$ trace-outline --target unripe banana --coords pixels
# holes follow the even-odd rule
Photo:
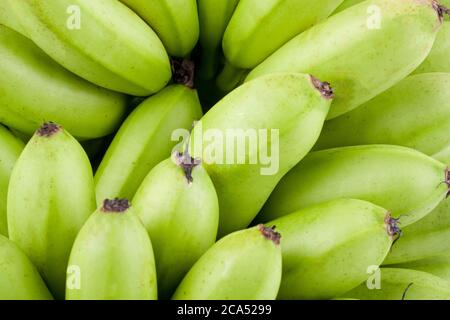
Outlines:
[[[330,121],[326,122],[315,149],[325,149],[343,146],[373,144],[389,144],[405,146],[416,149],[428,155],[433,155],[450,146],[450,103],[450,73],[431,73],[411,76],[406,78],[390,89],[354,110]]]
[[[18,160],[12,172],[8,193],[8,225],[10,239],[17,243],[35,265],[56,298],[64,298],[64,292],[67,263],[72,245],[78,232],[91,213],[95,210],[94,186],[91,167],[88,158],[79,143],[68,133],[58,125],[51,123],[45,123],[36,133],[27,145]]]
[[[335,14],[344,10],[350,7],[360,3],[366,0],[344,0],[336,9],[333,13],[334,14]]]
[[[137,96],[146,96],[156,92],[163,88],[170,79],[171,75],[169,59],[163,45],[153,30],[131,10],[117,0],[11,0],[5,0],[9,2],[25,32],[34,42],[56,61],[74,73],[100,86],[113,90]]]
[[[151,242],[143,225],[135,215],[128,201],[124,199],[115,199],[113,200],[105,200],[101,208],[91,215],[77,236],[71,253],[69,262],[66,295],[66,300],[157,300],[157,287],[154,256]]]
[[[246,80],[253,79],[262,75],[275,72],[305,72],[330,81],[335,89],[336,97],[328,118],[334,118],[359,106],[394,85],[409,74],[422,63],[432,48],[436,36],[442,24],[443,14],[442,8],[433,0],[405,0],[401,1],[383,0],[368,0],[331,17],[324,22],[295,37],[263,62],[250,73]]]
[[[381,265],[389,251],[393,240],[397,238],[399,231],[396,220],[391,217],[387,210],[365,201],[349,199],[340,199],[306,208],[268,223],[267,225],[275,225],[277,229],[283,236],[282,250],[283,262],[283,274],[278,299],[331,299],[344,293],[357,286],[367,278],[367,271],[369,267]]]
[[[45,284],[35,267],[24,253],[11,241],[1,235],[0,236],[0,300],[50,300],[52,297]]]
[[[12,170],[24,147],[24,143],[16,137],[4,127],[0,125],[0,235],[8,236],[7,217],[7,195],[9,182]]]
[[[281,280],[282,262],[280,243],[280,234],[269,228],[260,225],[253,228],[236,232],[229,235],[220,240],[212,247],[197,261],[178,287],[173,297],[176,300],[272,300],[276,298]]]
[[[138,190],[133,200],[134,211],[145,226],[152,241],[155,256],[158,280],[159,298],[170,298],[178,285],[192,266],[202,255],[205,251],[215,243],[217,233],[219,217],[218,199],[212,182],[207,173],[198,160],[192,159],[187,153],[174,153],[173,159],[167,159],[155,167],[147,176]]]
[[[132,198],[142,182],[151,169],[169,156],[177,142],[172,140],[172,133],[178,129],[190,129],[194,121],[200,119],[202,115],[201,107],[196,91],[181,85],[173,85],[167,87],[159,93],[147,99],[132,112],[122,125],[107,151],[95,175],[97,203],[98,207],[102,203],[102,199],[119,197]]]
[[[232,92],[213,107],[194,128],[191,138],[190,147],[195,158],[201,158],[216,188],[219,200],[220,212],[219,235],[223,236],[231,232],[247,227],[261,208],[280,179],[307,154],[318,137],[330,105],[333,94],[329,84],[321,82],[312,76],[301,74],[284,73],[266,76],[247,83]]]
[[[434,209],[444,198],[449,191],[450,179],[447,166],[415,150],[399,146],[385,145],[369,145],[363,146],[348,147],[325,150],[311,153],[282,179],[267,202],[258,221],[267,221],[290,213],[301,208],[334,199],[343,198],[354,198],[368,201],[388,209],[395,218],[400,218],[401,226],[406,226],[421,219]]]
[[[10,28],[24,35],[25,35],[25,31],[20,24],[11,7],[8,0],[3,0],[1,1],[0,2],[0,24],[1,24]]]
[[[0,122],[27,134],[33,134],[43,121],[54,121],[62,124],[77,138],[86,139],[104,136],[114,131],[119,124],[126,110],[126,96],[112,92],[94,85],[74,75],[56,63],[41,50],[31,41],[13,30],[0,25],[0,85],[1,89],[0,100]]]
[[[364,300],[450,300],[450,282],[447,281],[428,273],[424,272],[406,269],[388,268],[381,268],[380,281],[380,288],[369,289],[366,282],[362,284],[358,287],[343,295],[343,297],[350,298],[354,298]]]
[[[199,25],[196,0],[156,0],[151,1],[145,0],[120,0],[135,12],[150,25],[157,34],[161,40],[169,54],[176,57],[184,57],[190,54],[197,42],[199,37]]]
[[[400,264],[390,265],[389,268],[399,268],[416,270],[429,273],[434,275],[447,281],[450,281],[450,255],[448,251],[445,255],[431,257],[416,261],[408,262]]]

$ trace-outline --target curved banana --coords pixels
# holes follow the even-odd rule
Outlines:
[[[24,253],[11,241],[1,235],[0,236],[0,300],[48,300],[53,299],[44,282],[35,267]]]
[[[269,228],[260,225],[253,228],[236,232],[229,235],[220,240],[215,244],[197,261],[178,287],[172,298],[176,300],[274,300],[277,295],[281,279],[282,263],[280,244],[280,234]]]
[[[156,92],[163,88],[170,79],[171,75],[169,59],[162,43],[151,28],[133,12],[123,4],[116,0],[11,0],[7,0],[14,11],[27,35],[42,49],[56,61],[74,73],[100,86],[113,90],[137,96],[146,96]]]
[[[125,199],[115,199],[113,200],[105,200],[103,205],[91,215],[77,236],[71,252],[67,270],[67,279],[66,300],[157,300],[157,288],[155,266],[152,245],[145,229],[130,207],[129,202]]]
[[[220,212],[219,235],[223,236],[231,232],[247,227],[261,208],[280,179],[307,154],[318,137],[330,105],[333,94],[330,85],[308,75],[284,73],[263,77],[245,84],[232,92],[215,105],[195,126],[190,141],[191,154],[196,158],[201,158],[216,188],[219,200]]]
[[[369,145],[363,146],[348,147],[325,150],[311,153],[282,179],[266,203],[257,221],[266,221],[283,216],[301,208],[338,198],[354,198],[368,201],[388,209],[395,218],[400,218],[401,227],[406,226],[421,219],[434,209],[442,201],[449,191],[450,183],[450,177],[447,166],[415,150],[399,146],[385,145]]]
[[[416,270],[426,272],[434,275],[447,281],[450,281],[450,256],[448,251],[444,254],[439,256],[433,256],[423,259],[415,261],[398,264],[390,265],[389,268],[399,268]]]
[[[199,23],[196,0],[159,0],[155,1],[139,0],[120,0],[147,22],[158,35],[165,47],[167,51],[171,56],[180,57],[184,57],[190,54],[197,42],[199,37]]]
[[[368,0],[341,12],[294,38],[282,47],[253,70],[246,79],[250,80],[269,73],[288,71],[293,72],[307,72],[331,82],[335,90],[336,97],[327,119],[334,118],[359,106],[394,85],[417,68],[429,54],[442,23],[443,12],[434,0],[405,0],[401,1],[383,0]]]
[[[350,298],[354,298],[364,300],[450,300],[450,282],[425,272],[413,270],[396,268],[381,268],[379,276],[379,288],[368,289],[368,283],[365,282],[358,287],[343,295],[343,297]]]
[[[219,219],[219,209],[217,196],[214,186],[205,169],[201,166],[200,161],[192,158],[186,153],[174,153],[173,158],[165,160],[151,170],[140,186],[132,202],[134,206],[134,212],[144,224],[152,241],[155,256],[158,280],[159,297],[164,298],[170,298],[177,286],[192,266],[208,248],[214,244],[216,239]]]
[[[13,168],[25,145],[21,140],[17,138],[10,132],[7,129],[0,125],[0,235],[8,236],[7,217],[7,197],[9,181]]]
[[[10,239],[17,243],[30,259],[34,263],[56,298],[60,299],[64,297],[64,292],[67,263],[72,245],[78,232],[91,213],[95,210],[94,186],[91,167],[88,159],[84,151],[77,141],[61,127],[53,123],[46,123],[39,129],[27,145],[18,160],[11,175],[8,193],[8,226]]]
[[[113,132],[119,124],[126,110],[126,96],[100,88],[74,75],[59,65],[51,59],[31,41],[13,30],[0,25],[0,86],[2,90],[0,97],[0,122],[27,134],[33,134],[43,121],[54,121],[62,124],[75,136],[80,139],[86,139],[104,136]]]
[[[1,24],[10,28],[24,35],[26,35],[25,31],[20,24],[11,7],[8,0],[3,0],[1,1],[0,2],[0,24]]]
[[[365,201],[349,199],[340,199],[306,208],[270,222],[266,225],[275,225],[282,236],[283,274],[278,299],[331,299],[352,289],[366,279],[368,269],[381,264],[388,253],[393,241],[398,235],[399,231],[396,220],[391,217],[387,210]]]
[[[314,149],[318,150],[344,146],[372,144],[389,144],[405,146],[416,149],[428,155],[434,155],[450,146],[450,99],[450,73],[429,73],[411,76],[406,78],[390,89],[354,110],[339,117],[326,122],[324,128]]]
[[[97,206],[101,205],[104,199],[117,197],[132,198],[142,181],[152,168],[160,162],[169,157],[176,142],[171,140],[171,136],[175,129],[190,129],[194,121],[200,119],[202,115],[201,107],[196,91],[183,85],[171,85],[142,103],[131,113],[122,125],[106,153],[95,175]]]

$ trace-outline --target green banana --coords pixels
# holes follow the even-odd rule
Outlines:
[[[177,286],[192,266],[208,248],[214,244],[216,239],[219,219],[219,212],[217,195],[213,184],[206,171],[197,160],[193,159],[186,153],[174,153],[173,158],[165,160],[150,171],[138,190],[132,202],[134,206],[134,211],[144,224],[152,240],[155,256],[158,280],[159,297],[170,298]]]
[[[280,234],[269,228],[260,225],[253,228],[236,232],[229,235],[220,240],[213,246],[199,259],[181,282],[172,298],[176,300],[272,300],[276,298],[281,280],[282,264],[282,259],[280,245]]]
[[[379,266],[387,255],[393,241],[398,236],[399,231],[396,220],[391,217],[387,210],[365,201],[349,199],[340,199],[306,208],[268,223],[267,225],[276,225],[277,229],[283,236],[282,250],[283,262],[283,274],[278,299],[331,299],[350,290],[358,285],[366,279],[368,267]]]
[[[450,281],[450,256],[448,251],[447,253],[439,256],[433,256],[420,260],[398,264],[390,265],[389,268],[399,268],[416,270],[426,272],[434,275],[447,281]]]
[[[329,18],[324,22],[295,37],[248,74],[247,81],[268,73],[288,71],[293,72],[307,72],[331,82],[337,95],[327,119],[334,118],[359,106],[394,85],[409,74],[420,65],[429,53],[441,26],[444,13],[434,0],[405,0],[401,1],[383,0],[367,0]]]
[[[68,275],[67,279],[66,300],[157,300],[157,287],[154,256],[151,242],[144,227],[135,215],[128,201],[124,199],[115,199],[113,200],[105,200],[102,206],[91,215],[77,236],[71,252],[67,271]]]
[[[413,270],[396,268],[380,268],[380,288],[369,289],[367,283],[363,283],[358,287],[343,295],[343,297],[350,298],[355,298],[363,300],[450,300],[450,282],[425,272]]]
[[[323,130],[315,148],[319,150],[343,146],[373,144],[391,144],[404,146],[416,149],[428,155],[433,155],[450,146],[450,104],[450,73],[431,73],[411,76],[406,78],[390,89],[363,105],[352,111],[332,120],[326,122]]]
[[[171,136],[174,130],[181,128],[189,129],[192,125],[193,121],[199,119],[202,114],[201,108],[196,91],[182,85],[170,85],[159,93],[147,99],[132,112],[122,125],[106,153],[95,175],[97,201],[98,207],[105,198],[123,197],[131,199],[145,177],[153,167],[169,156],[176,142],[171,142]]]
[[[18,33],[0,24],[0,122],[27,134],[33,134],[43,121],[54,121],[62,124],[75,136],[80,139],[86,139],[104,136],[114,131],[119,124],[126,110],[126,96],[109,91],[91,84],[67,71],[51,59],[31,41]]]
[[[7,129],[0,125],[0,235],[8,236],[7,217],[7,197],[9,181],[13,168],[25,145],[21,140],[17,138],[10,132]]]
[[[421,219],[434,209],[444,198],[449,191],[450,183],[450,175],[445,165],[415,150],[399,146],[385,145],[368,145],[330,149],[311,153],[282,179],[270,197],[257,221],[267,221],[290,213],[301,208],[334,199],[343,198],[354,198],[368,201],[390,210],[395,218],[401,218],[401,225],[406,226]]]
[[[307,154],[318,137],[330,105],[333,94],[329,84],[321,82],[312,76],[301,74],[284,73],[266,76],[247,83],[232,92],[213,107],[194,127],[190,142],[191,154],[196,158],[201,158],[216,188],[219,200],[220,212],[219,235],[223,236],[231,232],[247,227],[261,208],[280,179]]]
[[[11,0],[7,0],[27,35],[50,56],[59,63],[74,73],[100,86],[116,91],[139,96],[146,96],[156,92],[163,88],[170,79],[171,75],[169,59],[163,45],[153,30],[130,9],[117,0]]]
[[[196,0],[159,0],[155,1],[139,0],[120,0],[147,22],[158,35],[165,47],[168,53],[173,56],[180,57],[184,57],[190,54],[197,42],[199,37],[199,25]]]
[[[9,236],[28,256],[36,266],[52,292],[56,298],[63,298],[67,263],[72,245],[78,232],[91,213],[95,210],[94,186],[91,167],[88,158],[79,143],[68,133],[58,125],[51,123],[46,123],[39,129],[27,145],[18,160],[11,174],[7,200]]]
[[[0,300],[50,300],[52,297],[45,284],[35,267],[24,253],[11,241],[1,235],[0,236]]]
[[[25,31],[20,24],[11,7],[8,0],[3,0],[1,1],[0,2],[0,24],[1,24],[10,28],[24,35],[26,35]]]
[[[333,13],[334,14],[338,13],[346,9],[362,2],[366,0],[344,0],[336,9]]]

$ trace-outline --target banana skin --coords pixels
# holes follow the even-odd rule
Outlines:
[[[429,54],[443,21],[443,14],[434,0],[405,0],[401,1],[381,0],[368,0],[341,12],[292,39],[253,70],[247,77],[247,81],[269,73],[288,71],[310,73],[333,84],[336,96],[327,119],[332,119],[357,107],[393,86],[417,68]]]
[[[26,36],[26,34],[19,22],[12,9],[10,6],[9,1],[3,0],[5,1],[0,1],[0,24],[1,24],[10,28]]]
[[[72,245],[78,232],[91,213],[95,210],[95,198],[92,171],[87,155],[77,141],[59,125],[52,123],[47,123],[39,128],[20,156],[12,172],[8,192],[8,199],[7,203],[9,236],[27,255],[37,268],[54,296],[59,299],[64,299],[65,282],[67,263]]]
[[[419,260],[398,264],[390,265],[389,268],[395,268],[410,269],[429,273],[447,281],[450,281],[450,257],[449,253],[438,256],[433,256]]]

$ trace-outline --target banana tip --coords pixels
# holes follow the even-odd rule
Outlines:
[[[61,128],[62,127],[57,124],[52,122],[45,122],[37,131],[37,135],[38,135],[42,137],[50,137],[59,132]]]
[[[266,227],[262,224],[261,223],[258,227],[261,233],[267,240],[271,240],[274,244],[279,245],[280,243],[281,238],[281,234],[275,231],[276,226],[268,227]]]
[[[180,84],[184,85],[189,88],[194,89],[194,81],[195,65],[193,61],[187,59],[183,59],[171,58],[171,64],[173,76],[173,80],[176,84]]]
[[[186,147],[184,152],[177,152],[175,155],[175,161],[177,165],[183,169],[186,178],[189,184],[193,182],[192,172],[195,167],[201,164],[201,160],[191,157],[189,153],[188,147]]]
[[[390,212],[389,211],[386,215],[385,220],[385,224],[387,233],[391,239],[396,240],[402,235],[402,232],[399,226],[400,222],[399,223],[399,218],[393,218]]]
[[[324,98],[329,99],[333,99],[334,97],[334,92],[329,82],[323,82],[321,81],[317,78],[311,75],[310,75],[312,83],[315,87],[321,94]]]
[[[122,213],[129,209],[130,207],[130,202],[126,199],[122,199],[116,198],[114,199],[105,199],[103,203],[102,211],[108,213]]]
[[[440,21],[443,22],[444,18],[444,17],[446,14],[450,16],[450,9],[446,8],[444,5],[438,4],[440,3],[436,0],[433,0],[433,2],[432,4],[434,9],[437,13]]]
[[[450,171],[449,167],[446,167],[445,174],[445,182],[448,188],[448,191],[446,197],[448,198],[450,195]]]

